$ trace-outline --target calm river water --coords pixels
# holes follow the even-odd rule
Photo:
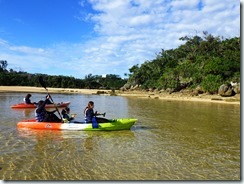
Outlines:
[[[0,180],[240,180],[240,105],[219,104],[195,102],[185,102],[165,101],[157,99],[145,99],[116,96],[83,95],[79,94],[52,94],[54,102],[71,101],[70,107],[72,113],[78,113],[76,119],[83,119],[83,111],[89,100],[95,101],[95,110],[106,113],[106,118],[137,118],[138,122],[129,130],[108,132],[104,131],[97,132],[79,131],[58,131],[22,130],[15,127],[20,119],[34,118],[34,110],[14,110],[9,107],[14,104],[21,102],[26,93],[0,93],[0,101],[1,105],[0,116]],[[32,93],[32,101],[38,101],[44,98],[46,94]]]

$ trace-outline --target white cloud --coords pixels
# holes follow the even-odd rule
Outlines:
[[[174,0],[170,3],[172,7],[172,11],[185,10],[190,10],[198,8],[198,6],[200,2],[199,0],[190,0],[192,1],[186,0]]]
[[[40,54],[44,53],[44,49],[40,48],[33,48],[25,46],[11,46],[10,45],[9,50],[18,52],[28,54]]]
[[[0,38],[0,46],[6,47],[4,46],[8,45],[8,42],[7,41]]]
[[[172,1],[164,0],[90,0],[87,2],[83,0],[79,2],[80,8],[85,8],[88,2],[95,12],[87,12],[87,17],[79,18],[79,20],[87,20],[94,23],[94,30],[97,36],[82,43],[75,43],[71,44],[65,43],[52,45],[45,48],[33,48],[26,46],[15,46],[11,45],[6,41],[0,39],[0,52],[6,55],[0,54],[0,58],[5,58],[16,66],[23,66],[25,71],[32,72],[40,71],[42,73],[59,74],[78,77],[82,78],[89,73],[96,75],[109,74],[119,74],[123,77],[123,73],[128,73],[128,69],[133,66],[155,58],[157,53],[164,49],[169,49],[174,48],[183,43],[178,39],[183,36],[199,34],[203,31],[207,31],[214,35],[229,37],[240,36],[240,2],[227,0],[176,0]],[[21,65],[17,64],[21,61]]]
[[[189,0],[173,1],[169,2],[164,0],[151,1],[145,0],[136,0],[132,1],[126,0],[89,0],[97,14],[90,15],[91,20],[95,22],[95,30],[100,36],[95,45],[91,42],[88,46],[94,49],[90,51],[90,55],[99,56],[100,59],[95,59],[97,63],[105,61],[112,63],[120,63],[121,62],[128,63],[127,69],[134,64],[140,63],[155,58],[155,53],[159,53],[161,49],[169,49],[177,47],[181,43],[178,39],[182,36],[191,35],[204,31],[207,31],[212,34],[222,36],[231,37],[240,35],[240,26],[238,22],[240,18],[237,11],[239,7],[239,2],[235,1],[198,0],[188,1]],[[95,53],[99,50],[99,54]]]

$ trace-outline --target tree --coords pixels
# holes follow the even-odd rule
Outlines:
[[[0,72],[2,72],[6,71],[8,64],[6,60],[0,60]]]
[[[128,82],[136,84],[145,88],[157,87],[159,89],[173,88],[174,91],[181,90],[183,86],[193,88],[199,85],[204,87],[205,90],[212,93],[216,93],[216,87],[221,83],[227,83],[231,81],[240,82],[240,38],[224,39],[218,36],[216,37],[203,31],[203,37],[197,36],[190,37],[188,36],[182,37],[179,39],[186,42],[175,49],[166,50],[162,49],[160,53],[156,57],[156,58],[150,61],[146,61],[140,65],[135,65],[129,69],[130,72]]]
[[[219,88],[222,83],[223,85],[223,80],[221,76],[220,75],[216,75],[210,74],[208,75],[203,79],[202,84],[203,89],[208,92],[212,94],[217,93],[218,89]]]

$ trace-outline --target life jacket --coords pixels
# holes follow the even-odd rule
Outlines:
[[[36,112],[37,108],[36,107],[35,114],[35,118],[37,122],[42,122],[45,118],[45,111],[40,112],[42,113],[38,113]]]
[[[30,99],[27,99],[25,98],[23,99],[26,104],[31,104],[31,103]]]
[[[86,109],[85,112],[85,123],[93,122],[92,121],[92,117],[94,116],[94,112],[93,109]]]

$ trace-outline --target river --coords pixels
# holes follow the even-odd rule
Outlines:
[[[106,118],[137,118],[138,122],[130,130],[116,131],[50,131],[17,129],[16,125],[18,121],[34,117],[34,109],[16,110],[9,107],[14,104],[21,102],[26,93],[0,93],[0,101],[1,105],[0,116],[0,180],[127,180],[187,180],[240,180],[241,176],[240,157],[240,105],[196,102],[187,102],[129,97],[73,94],[52,94],[54,102],[71,101],[70,108],[72,113],[77,113],[76,119],[83,120],[83,111],[89,100],[95,101],[95,110],[106,113]],[[45,94],[32,93],[32,101],[38,101],[45,98]]]

